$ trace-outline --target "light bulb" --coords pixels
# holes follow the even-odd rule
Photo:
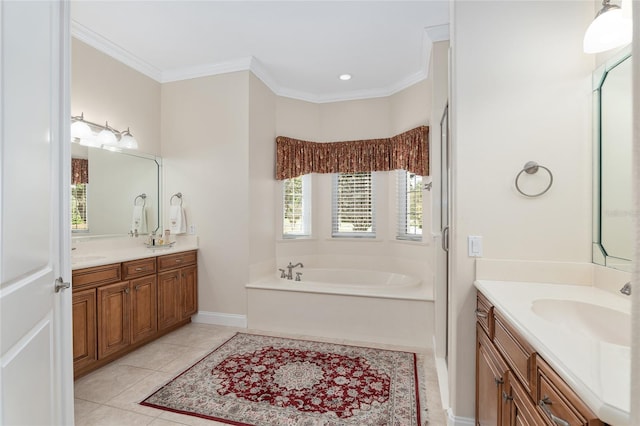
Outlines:
[[[137,149],[138,145],[137,141],[132,135],[123,133],[123,135],[120,141],[120,145],[124,148],[129,149]]]
[[[601,52],[625,45],[631,42],[632,36],[632,20],[624,16],[620,7],[603,12],[597,16],[586,31],[583,44],[584,53],[596,53]]]
[[[82,121],[76,121],[71,124],[71,136],[72,140],[75,139],[83,139],[92,136],[92,132],[88,124]]]
[[[102,145],[113,146],[117,146],[118,142],[116,135],[111,131],[107,129],[103,130],[99,133],[97,138],[98,142]]]

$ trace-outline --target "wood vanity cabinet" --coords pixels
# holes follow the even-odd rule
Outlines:
[[[599,426],[604,425],[570,388],[531,346],[491,304],[482,294],[478,291],[476,315],[477,319],[476,332],[476,425],[488,426],[495,425],[505,426],[526,425],[536,426],[540,425]]]
[[[74,378],[79,377],[182,325],[191,321],[191,316],[197,312],[197,274],[196,251],[187,252],[77,270],[73,270],[73,334]],[[172,320],[168,324],[164,319],[166,309],[172,313]],[[172,276],[173,281],[167,286],[167,276]]]
[[[158,328],[162,330],[175,324],[189,317],[197,312],[197,278],[196,251],[158,257]]]

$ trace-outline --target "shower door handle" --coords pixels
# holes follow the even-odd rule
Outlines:
[[[445,252],[449,252],[449,226],[447,226],[443,229],[442,234],[442,238],[441,245],[442,243],[442,248]]]

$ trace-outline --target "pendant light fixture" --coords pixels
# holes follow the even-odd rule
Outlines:
[[[597,53],[623,46],[631,42],[632,36],[632,20],[628,14],[619,5],[611,4],[610,0],[602,0],[602,9],[597,13],[595,18],[586,31],[583,43],[583,49],[585,53]],[[631,1],[626,0],[629,4],[624,4],[624,8],[631,7]]]

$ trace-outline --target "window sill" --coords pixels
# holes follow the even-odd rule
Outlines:
[[[316,238],[310,237],[297,237],[295,238],[277,238],[276,241],[278,243],[286,243],[305,242],[316,241]]]
[[[324,240],[326,241],[341,242],[345,241],[346,242],[376,243],[379,243],[384,241],[384,240],[380,238],[362,237],[329,237]]]

